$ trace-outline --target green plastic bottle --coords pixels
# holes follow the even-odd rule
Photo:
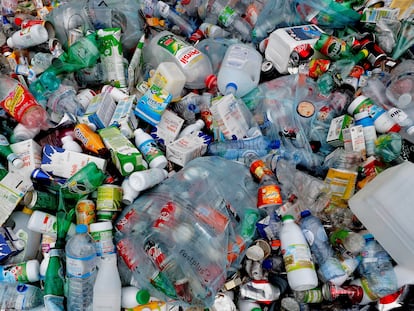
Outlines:
[[[50,249],[50,257],[46,271],[44,285],[44,297],[45,305],[47,306],[51,304],[55,307],[59,306],[63,311],[64,303],[64,285],[65,285],[63,268],[61,258],[63,251],[62,249]]]

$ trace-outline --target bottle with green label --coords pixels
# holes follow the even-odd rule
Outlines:
[[[44,295],[45,305],[52,304],[55,306],[60,306],[63,311],[64,304],[64,285],[65,285],[63,268],[62,263],[61,257],[63,253],[63,249],[51,249],[49,262],[47,267],[46,272],[44,283]]]
[[[11,163],[17,168],[22,168],[24,164],[22,160],[13,152],[10,146],[10,144],[8,140],[4,135],[0,134],[0,156],[6,159]]]

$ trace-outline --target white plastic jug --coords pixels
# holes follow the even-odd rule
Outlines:
[[[389,168],[382,172],[352,197],[349,201],[349,206],[353,212],[368,230],[398,264],[410,269],[414,269],[414,228],[414,211],[413,207],[414,197],[414,164],[408,161]]]

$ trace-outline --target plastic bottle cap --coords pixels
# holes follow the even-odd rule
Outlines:
[[[76,227],[76,233],[80,234],[87,233],[88,231],[88,226],[84,224],[77,224]]]
[[[307,217],[311,215],[311,212],[309,210],[306,210],[302,211],[300,215],[301,215],[301,218],[303,218]]]
[[[414,133],[414,126],[410,126],[406,131],[408,135],[413,135]]]
[[[128,126],[122,125],[121,124],[120,129],[121,134],[122,134],[126,137],[133,137],[133,132]]]
[[[10,37],[9,37],[6,42],[9,47],[13,48],[14,47],[12,38]]]
[[[149,163],[150,168],[162,168],[162,169],[166,167],[168,162],[168,161],[165,156],[159,156],[155,158]]]
[[[149,302],[150,298],[150,294],[147,290],[143,289],[142,289],[138,291],[136,295],[136,300],[140,305],[145,304]]]
[[[23,167],[24,166],[24,162],[21,159],[17,158],[12,161],[13,166],[19,169]]]
[[[411,103],[412,99],[412,98],[411,94],[407,93],[405,93],[400,96],[399,95],[398,102],[398,107],[403,108],[407,106]]]
[[[96,232],[103,231],[112,230],[113,226],[112,227],[112,222],[108,221],[101,221],[103,222],[98,222],[89,224],[90,231],[92,232]]]
[[[349,105],[347,109],[347,111],[350,115],[354,115],[355,111],[360,104],[364,101],[368,99],[369,98],[363,95],[359,95],[361,96],[356,97]]]
[[[129,173],[133,172],[135,167],[134,166],[131,162],[129,162],[124,164],[123,163],[123,167],[122,165],[124,171],[128,173]]]
[[[225,89],[225,93],[227,94],[234,93],[236,92],[238,88],[236,84],[232,82],[231,82],[227,84]]]
[[[216,87],[217,85],[217,77],[213,74],[209,75],[205,78],[205,84],[208,89],[211,89]]]
[[[282,222],[288,220],[294,220],[294,216],[290,215],[291,214],[287,214],[282,217]]]
[[[40,277],[40,265],[38,260],[30,260],[26,262],[26,272],[29,282],[35,282],[39,281]]]

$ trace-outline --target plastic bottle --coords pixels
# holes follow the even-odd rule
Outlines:
[[[341,285],[348,277],[341,265],[340,261],[335,256],[331,244],[330,246],[328,235],[327,235],[322,223],[319,218],[311,214],[309,210],[301,211],[301,219],[300,226],[304,235],[310,246],[310,248],[315,259],[315,263],[319,265],[319,272],[322,276],[324,280],[337,285]]]
[[[149,82],[150,86],[154,84],[162,88],[171,93],[172,97],[172,101],[176,101],[180,99],[182,91],[186,82],[186,77],[182,71],[179,67],[175,62],[161,62],[157,67],[154,73],[151,77]]]
[[[20,253],[15,256],[11,257],[8,261],[8,263],[13,263],[24,262],[30,259],[36,258],[37,254],[38,254],[41,241],[41,233],[33,231],[28,228],[28,223],[32,213],[31,209],[25,208],[21,211],[14,211],[10,216],[6,223],[7,225],[11,227],[14,233],[18,239],[24,242],[24,249]]]
[[[280,233],[281,247],[287,275],[288,283],[292,290],[298,291],[302,291],[314,288],[318,285],[318,280],[308,243],[299,226],[294,221],[294,217],[291,215],[286,215],[282,217],[283,226]]]
[[[229,37],[231,33],[225,30],[219,26],[214,24],[203,22],[199,27],[199,28],[207,38],[222,38]]]
[[[241,97],[245,95],[258,85],[260,78],[260,70],[262,61],[262,57],[259,52],[250,45],[238,43],[230,46],[227,50],[217,76],[217,82],[219,90],[223,94],[227,94],[232,91],[232,88],[236,88],[234,94],[239,97]]]
[[[23,161],[13,152],[11,148],[8,140],[4,135],[0,134],[0,156],[1,156],[6,159],[15,167],[19,169],[23,167],[24,165]]]
[[[32,259],[27,261],[16,264],[9,264],[0,266],[0,282],[17,283],[30,283],[39,281],[40,277],[39,270],[40,265],[38,259]]]
[[[133,172],[129,177],[129,183],[130,187],[137,191],[141,192],[142,191],[150,188],[158,184],[164,180],[168,176],[168,172],[166,170],[159,168],[149,168],[151,169],[135,172]]]
[[[367,111],[363,111],[354,115],[355,125],[362,125],[363,127],[363,131],[365,143],[365,147],[367,156],[370,156],[375,154],[375,141],[377,137],[375,126],[373,120],[369,116]]]
[[[386,112],[386,110],[381,107],[377,105],[369,98],[363,95],[360,95],[353,100],[347,108],[348,114],[354,115],[365,110],[374,121],[374,124],[377,132],[381,133],[394,132],[400,132],[401,127],[393,121]]]
[[[112,228],[113,230],[112,222],[108,221],[98,221],[100,222],[91,223],[89,226],[91,236],[94,242],[95,247],[97,255],[103,257],[109,254],[113,254],[115,251],[115,247],[113,241],[113,237]]]
[[[86,149],[94,153],[99,155],[103,155],[107,153],[108,151],[103,142],[101,137],[90,128],[87,124],[81,123],[75,126],[73,133],[74,133],[74,137],[80,141]]]
[[[282,198],[281,189],[276,177],[273,173],[271,174],[265,174],[261,179],[259,184],[257,200],[257,208],[264,211],[269,215],[277,211],[282,204],[283,203]]]
[[[85,111],[78,101],[76,95],[76,91],[74,87],[69,85],[60,84],[59,88],[50,95],[48,99],[47,106],[52,112],[62,115],[66,112],[79,116],[83,115]]]
[[[122,201],[125,205],[129,205],[137,198],[140,193],[139,191],[136,191],[130,186],[128,177],[125,177],[121,185],[122,187],[122,195],[123,193]]]
[[[64,301],[64,288],[65,284],[64,275],[61,257],[64,252],[60,249],[51,249],[49,253],[49,258],[47,268],[45,275],[44,285],[45,305],[47,300],[53,301],[54,304],[59,304],[63,309]]]
[[[1,309],[6,310],[30,310],[37,307],[43,305],[43,294],[40,288],[32,285],[26,284],[12,284],[0,282],[0,305]]]
[[[49,34],[46,28],[39,24],[38,25],[34,25],[30,27],[22,29],[13,34],[12,36],[7,39],[7,45],[12,48],[23,49],[35,46],[45,42],[49,39]]]
[[[148,51],[150,51],[150,63],[156,68],[161,62],[170,61],[175,62],[186,76],[186,82],[185,87],[192,89],[201,89],[205,87],[205,82],[204,84],[205,77],[212,74],[212,67],[210,61],[207,56],[191,45],[183,41],[169,31],[163,31],[153,37],[147,47]]]
[[[121,291],[122,287],[117,265],[117,253],[107,254],[102,257],[100,261],[99,268],[96,278],[95,284],[93,288],[93,311],[116,311],[120,310],[121,306]]]
[[[397,283],[397,278],[393,269],[392,260],[390,256],[378,242],[374,238],[371,233],[365,235],[366,244],[361,253],[362,258],[359,268],[362,275],[367,279],[369,286],[374,293],[380,297],[382,297],[395,292],[398,290]]]
[[[68,291],[67,294],[67,310],[78,311],[82,310],[89,311],[93,310],[93,292],[96,276],[96,251],[91,236],[87,233],[88,227],[83,224],[76,225],[76,234],[68,240],[65,247],[66,257],[66,270]]]
[[[197,132],[202,130],[205,125],[204,121],[202,119],[198,119],[196,122],[187,126],[183,129],[180,132],[177,138],[177,139],[192,133],[197,131]]]
[[[143,289],[140,289],[134,286],[127,286],[122,288],[121,297],[121,307],[124,308],[133,308],[139,305],[145,304],[149,302],[150,300],[150,294],[147,290]]]
[[[363,249],[365,245],[365,241],[364,237],[360,234],[347,229],[340,228],[331,233],[330,238],[330,243],[336,247],[344,247],[345,251],[350,253],[351,256],[359,254]]]
[[[251,27],[248,22],[239,15],[234,8],[233,8],[225,1],[219,0],[215,0],[211,5],[207,4],[208,13],[207,17],[205,21],[215,24],[221,25],[228,31],[238,36],[245,41],[251,41]]]
[[[158,148],[157,144],[150,134],[146,133],[140,127],[134,131],[135,143],[137,147],[142,153],[144,157],[150,168],[160,168],[162,169],[166,167],[168,161],[162,151]]]
[[[161,17],[166,18],[165,19],[178,27],[181,33],[187,37],[189,37],[194,33],[195,29],[187,20],[172,10],[170,6],[166,3],[162,1],[158,1],[157,6],[157,10],[161,16]]]
[[[46,213],[42,211],[34,211],[31,216],[27,224],[28,229],[32,231],[40,233],[49,235],[55,237],[57,236],[57,221],[56,216]],[[71,224],[69,231],[70,236],[74,234],[75,230],[75,224]]]

